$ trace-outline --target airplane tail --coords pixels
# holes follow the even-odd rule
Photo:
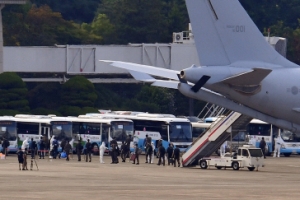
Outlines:
[[[287,60],[274,50],[267,42],[263,36],[239,2],[238,0],[186,0],[186,3],[190,19],[200,62],[201,66],[216,66],[229,65],[236,62],[243,61],[254,61],[270,63],[286,67],[298,67],[297,65]]]

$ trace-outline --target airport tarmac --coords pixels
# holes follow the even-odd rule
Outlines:
[[[9,155],[6,160],[0,160],[0,199],[47,199],[51,200],[68,199],[145,199],[153,200],[158,199],[265,199],[299,199],[300,176],[300,156],[295,155],[288,158],[284,157],[278,158],[267,157],[265,161],[266,167],[262,168],[257,171],[250,172],[248,169],[241,169],[238,171],[233,171],[232,169],[218,170],[214,168],[203,170],[198,167],[188,168],[181,168],[170,166],[158,166],[155,164],[144,164],[145,156],[141,154],[140,161],[140,165],[134,165],[129,162],[116,164],[110,164],[110,157],[105,156],[105,164],[99,164],[99,156],[94,156],[92,162],[78,162],[75,157],[68,162],[64,160],[60,159],[50,161],[47,159],[42,160],[36,159],[39,168],[39,172],[34,165],[34,171],[19,171],[16,155]],[[28,168],[30,168],[30,159],[28,159],[29,163]]]

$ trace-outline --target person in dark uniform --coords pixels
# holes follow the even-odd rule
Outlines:
[[[76,147],[76,151],[78,159],[78,161],[81,161],[81,155],[83,148],[82,143],[81,145],[81,140],[79,140],[77,146]]]
[[[152,159],[154,149],[153,148],[154,145],[153,145],[149,143],[148,146],[147,152],[148,156],[148,162],[149,164],[153,163],[153,159],[152,161],[153,157]]]
[[[92,144],[91,144],[89,139],[88,138],[86,145],[85,144],[86,152],[86,162],[88,162],[88,156],[89,158],[89,162],[91,162],[91,158],[92,148]]]
[[[266,143],[264,139],[264,138],[263,136],[260,142],[259,146],[261,149],[263,153],[264,157],[265,158],[266,158],[265,153]]]
[[[127,135],[129,136],[127,137],[125,143],[127,147],[126,157],[129,157],[130,153],[130,144],[132,141],[132,139],[131,135]]]
[[[6,157],[7,156],[8,150],[8,148],[10,144],[7,138],[5,136],[3,139],[2,145],[3,149],[3,153]]]
[[[44,160],[45,150],[45,144],[43,136],[40,141],[40,145],[39,143],[40,147],[39,159],[43,158]]]
[[[158,151],[159,155],[159,160],[157,165],[160,165],[162,163],[164,167],[165,165],[165,148],[161,145],[158,150],[159,152]]]
[[[23,166],[24,158],[24,153],[21,149],[20,147],[19,150],[17,152],[18,159],[19,165],[19,170],[21,170],[21,165],[23,170],[24,170]]]
[[[33,138],[31,138],[30,148],[31,154],[31,159],[34,159],[35,157],[36,145],[37,147],[35,140],[34,142]]]
[[[178,167],[180,167],[180,159],[179,161],[180,157],[180,149],[177,147],[176,146],[173,152],[173,156],[172,156],[174,159],[174,167],[176,167],[176,160],[178,164]]]
[[[134,152],[135,154],[135,158],[132,164],[140,165],[139,164],[139,155],[140,151],[138,147],[138,144],[135,144]],[[137,163],[134,162],[137,161]]]
[[[115,141],[115,137],[112,138],[114,139],[110,141],[111,151],[111,156],[112,160],[111,164],[116,164],[118,163],[118,159],[117,157],[118,151],[117,153],[118,149],[118,145],[116,139]]]
[[[63,138],[60,145],[61,145],[61,149],[62,148],[61,152],[64,152],[64,149],[67,143],[65,139],[66,138]]]
[[[152,153],[153,149],[152,151],[152,147],[151,143],[147,142],[145,152],[146,158],[146,162],[144,163],[148,163],[148,158],[150,160],[149,163],[151,163],[151,157]]]
[[[70,141],[66,141],[66,146],[65,144],[64,150],[66,154],[66,161],[69,161],[69,156],[71,149],[72,151],[72,147],[69,142]]]
[[[170,161],[172,157],[173,159],[173,147],[171,143],[169,143],[169,147],[167,149],[167,153],[168,165],[170,165]]]
[[[126,162],[127,150],[127,145],[123,142],[122,141],[121,150],[121,156],[122,162]]]

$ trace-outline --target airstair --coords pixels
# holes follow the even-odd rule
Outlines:
[[[207,103],[202,110],[198,115],[197,117],[203,119],[204,122],[205,118],[213,117],[217,117],[223,115],[223,113],[224,113],[226,109],[220,106],[214,104],[208,103]]]
[[[213,153],[226,141],[238,134],[239,130],[243,130],[253,118],[247,116],[240,113],[235,112],[231,111],[227,116],[223,116],[218,120],[210,126],[208,130],[193,142],[186,152],[182,156],[182,163],[184,167],[191,165],[198,161],[201,158],[210,156]]]

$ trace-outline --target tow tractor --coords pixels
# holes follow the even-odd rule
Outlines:
[[[255,147],[251,145],[242,145],[244,146],[238,148],[238,151],[233,154],[227,153],[222,157],[216,158],[211,157],[207,158],[204,158],[200,159],[199,164],[200,164],[200,168],[205,169],[209,168],[207,167],[209,166],[213,166],[219,169],[233,168],[233,170],[239,170],[239,168],[242,168],[247,167],[249,171],[253,171],[256,168],[260,167],[264,167],[264,157],[261,149]]]

